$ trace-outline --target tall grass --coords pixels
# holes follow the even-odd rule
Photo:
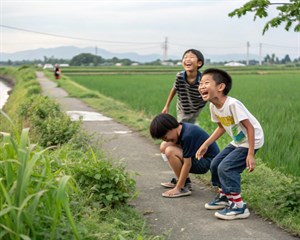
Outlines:
[[[8,133],[1,132],[2,138],[0,152],[0,239],[64,239],[65,232],[70,234],[70,229],[74,238],[79,239],[79,235],[70,210],[68,195],[73,188],[72,179],[58,171],[53,173],[51,169],[51,164],[50,160],[45,153],[48,149],[39,149],[39,147],[30,143],[29,134],[29,128],[22,130],[20,135],[16,129],[14,136]],[[61,223],[61,218],[68,218],[70,227],[63,226]],[[1,111],[4,116],[6,114]]]
[[[277,73],[259,72],[254,69],[249,72],[245,71],[233,72],[233,88],[230,95],[242,101],[244,104],[260,122],[264,130],[265,136],[265,146],[257,153],[270,167],[279,169],[286,173],[296,176],[300,176],[300,151],[296,144],[299,140],[300,130],[297,126],[300,118],[300,103],[298,95],[298,89],[300,89],[300,81],[299,72],[277,71]],[[161,112],[173,83],[176,74],[150,75],[121,75],[71,76],[72,80],[79,84],[125,103],[131,108],[137,111],[143,111],[149,116],[153,116]],[[215,127],[211,122],[207,106],[199,118],[200,124],[206,131],[212,132]],[[170,113],[175,115],[175,98],[170,108]],[[229,138],[224,138],[218,143],[223,147],[228,142]]]

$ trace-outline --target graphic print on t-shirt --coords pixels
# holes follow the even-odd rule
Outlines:
[[[234,141],[236,144],[240,144],[246,141],[246,137],[244,133],[239,127],[239,125],[234,123],[234,119],[233,116],[227,116],[223,117],[216,115],[217,118],[220,123],[225,127],[229,128],[231,132],[231,134],[229,132],[229,135],[231,135]]]

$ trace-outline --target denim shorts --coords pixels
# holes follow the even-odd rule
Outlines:
[[[207,173],[210,168],[211,160],[212,159],[206,158],[202,158],[199,160],[195,159],[197,158],[192,158],[192,165],[190,171],[190,173],[199,174],[203,174]]]
[[[246,160],[248,153],[248,148],[242,147],[236,147],[230,144],[222,151],[212,160],[210,168],[212,176],[212,185],[222,188],[223,192],[227,194],[232,193],[241,193],[241,174],[246,167]],[[256,148],[255,153],[258,152]]]

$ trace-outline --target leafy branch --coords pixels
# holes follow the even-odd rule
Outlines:
[[[294,22],[295,23],[294,32],[300,32],[300,0],[290,0],[290,3],[272,3],[268,0],[251,0],[245,4],[241,7],[236,9],[228,14],[231,18],[232,17],[236,16],[240,18],[241,16],[245,15],[249,12],[254,12],[254,22],[257,17],[264,18],[268,16],[267,10],[270,5],[281,5],[275,8],[278,10],[278,16],[273,18],[266,23],[263,30],[263,35],[270,27],[274,28],[284,23],[285,25],[285,31],[289,31]]]

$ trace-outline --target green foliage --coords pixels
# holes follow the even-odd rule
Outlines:
[[[274,201],[276,206],[279,209],[277,210],[283,213],[281,214],[286,214],[290,212],[295,212],[295,214],[299,214],[300,216],[300,200],[299,202],[300,196],[300,179],[298,178],[293,178],[292,181],[288,182],[289,183],[281,187],[280,191],[275,192],[273,191],[271,196],[271,201]]]
[[[104,59],[102,57],[98,56],[88,53],[83,53],[76,56],[71,59],[70,64],[74,66],[89,66],[91,65],[96,66],[104,62]]]
[[[39,141],[42,146],[49,146],[63,144],[67,142],[75,135],[78,130],[80,126],[80,122],[72,122],[67,115],[60,111],[58,104],[51,100],[46,97],[34,95],[34,96],[26,100],[20,107],[19,113],[22,118],[31,126],[32,130],[33,137]]]
[[[250,173],[246,171],[243,172],[242,177],[242,191],[243,197],[249,204],[252,209],[261,216],[270,219],[280,226],[291,230],[296,233],[300,234],[300,200],[299,202],[300,194],[300,177],[292,178],[288,177],[278,170],[273,170],[269,168],[258,158],[256,161],[256,167],[254,171]]]
[[[278,16],[274,18],[267,22],[263,30],[263,34],[271,27],[277,27],[283,23],[285,23],[285,30],[289,31],[293,23],[295,23],[294,32],[300,32],[300,0],[290,0],[290,3],[278,3],[281,5],[276,8],[278,11]],[[236,16],[240,17],[250,12],[254,12],[254,22],[257,18],[255,17],[264,18],[268,16],[267,9],[270,6],[276,4],[276,3],[272,3],[268,0],[251,0],[245,4],[240,8],[234,10],[233,12],[229,13],[230,17]]]
[[[65,239],[66,236],[74,236],[77,240],[79,237],[70,209],[69,201],[68,197],[71,189],[73,188],[71,178],[67,176],[60,175],[60,172],[53,173],[51,170],[51,161],[45,154],[46,150],[41,150],[38,146],[30,144],[28,133],[28,129],[23,129],[23,131],[14,138],[8,133],[2,133],[4,136],[1,142],[0,153],[0,227],[0,239],[38,239],[41,237],[48,239]],[[60,221],[64,218],[69,221],[71,228],[64,225],[67,221]]]
[[[113,207],[122,203],[126,203],[129,198],[131,197],[135,190],[135,181],[125,170],[124,166],[119,165],[113,166],[111,162],[106,160],[98,160],[95,155],[92,151],[89,158],[81,161],[76,164],[69,166],[74,177],[86,196],[92,201],[97,202],[101,205]]]

